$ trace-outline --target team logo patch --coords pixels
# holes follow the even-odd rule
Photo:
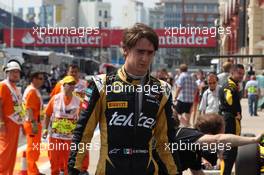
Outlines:
[[[111,88],[112,92],[115,93],[121,93],[123,90],[123,85],[120,81],[116,81],[112,83]]]
[[[107,105],[109,109],[118,108],[128,108],[128,102],[126,101],[115,101],[111,102],[107,102]]]

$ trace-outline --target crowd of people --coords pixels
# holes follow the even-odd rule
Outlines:
[[[183,102],[192,103],[188,104],[184,103],[183,105],[192,106],[193,109],[195,105],[197,105],[199,114],[214,113],[219,113],[219,92],[220,88],[224,86],[228,81],[228,80],[231,75],[232,66],[234,65],[232,61],[228,60],[222,64],[222,72],[218,74],[215,72],[205,72],[200,69],[195,72],[187,72],[188,67],[185,63],[181,65],[176,69],[174,74],[168,71],[164,68],[157,70],[153,75],[157,78],[161,80],[165,81],[171,85],[174,98],[174,102],[176,102],[179,94],[180,88],[184,89],[179,98],[180,103],[177,107],[181,108],[181,104]],[[264,96],[264,73],[256,75],[254,71],[253,73],[245,75],[241,79],[238,84],[239,88],[240,98],[248,98],[248,104],[249,110],[248,112],[250,116],[258,116],[257,111],[264,108],[263,100],[261,100]],[[186,81],[188,81],[192,83],[186,83],[183,85],[182,82],[182,77],[184,77],[186,76],[189,78],[183,78]],[[190,107],[183,109],[189,111],[188,109]],[[181,109],[177,111],[181,113]],[[189,88],[183,87],[181,86],[186,86]],[[194,113],[196,111],[191,111]],[[189,112],[185,113],[190,114]]]
[[[241,128],[240,122],[242,118],[240,100],[243,95],[241,85],[245,72],[243,65],[227,62],[223,64],[223,73],[217,75],[213,72],[206,73],[200,70],[195,74],[189,74],[187,64],[180,65],[175,77],[165,69],[158,70],[156,77],[152,76],[149,69],[159,45],[157,34],[148,26],[138,23],[124,32],[121,49],[125,59],[124,65],[116,71],[108,74],[95,75],[91,80],[80,79],[80,71],[78,66],[70,65],[65,76],[57,82],[50,95],[50,99],[45,108],[40,90],[45,78],[43,72],[33,72],[30,77],[30,83],[22,94],[16,84],[20,80],[21,67],[16,60],[10,60],[5,67],[6,79],[0,83],[0,175],[12,175],[14,169],[18,144],[19,128],[24,127],[27,141],[27,171],[29,175],[44,174],[38,171],[37,163],[40,153],[41,137],[49,140],[49,144],[64,146],[56,147],[48,152],[52,175],[57,175],[61,173],[73,175],[82,174],[88,174],[89,156],[89,149],[81,151],[77,145],[90,143],[94,132],[99,123],[100,133],[100,154],[96,174],[101,175],[116,175],[123,174],[152,175],[156,174],[165,175],[180,175],[183,171],[190,169],[192,174],[197,175],[203,174],[202,164],[212,168],[220,160],[221,174],[230,175],[237,153],[237,146],[254,143],[258,143],[264,134],[253,137],[246,137],[240,136]],[[254,74],[244,87],[249,100],[249,112],[251,116],[257,115],[256,102],[262,92]],[[182,150],[174,147],[183,144],[190,144],[199,145],[199,147],[186,147]],[[123,86],[136,87],[136,90],[127,89],[123,90],[118,89]],[[218,144],[224,144],[225,149],[221,150],[216,148]],[[216,144],[214,148],[205,148],[200,146]],[[137,88],[146,86],[149,88],[140,91]],[[112,85],[111,91],[107,90]]]
[[[78,65],[69,65],[66,76],[61,80],[58,81],[50,94],[50,100],[44,109],[43,98],[40,90],[45,81],[44,72],[36,71],[31,74],[29,78],[30,82],[22,94],[16,84],[20,80],[21,65],[15,60],[10,60],[5,68],[7,78],[1,82],[0,91],[1,96],[0,105],[0,157],[1,161],[0,170],[0,175],[12,175],[15,163],[20,127],[22,127],[26,136],[27,144],[26,152],[27,166],[27,173],[30,175],[37,175],[44,174],[39,171],[36,163],[39,159],[41,148],[41,139],[42,137],[46,139],[49,132],[49,144],[59,145],[61,144],[64,148],[52,149],[48,151],[51,167],[51,174],[60,174],[60,172],[68,173],[67,169],[68,165],[69,149],[72,137],[72,132],[76,125],[84,96],[84,92],[88,85],[85,80],[80,79],[80,71]],[[86,152],[86,158],[83,164],[83,171],[79,174],[88,174],[89,156],[88,152]]]

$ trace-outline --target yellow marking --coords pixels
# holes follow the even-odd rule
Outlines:
[[[225,166],[224,160],[221,160],[220,167],[220,175],[223,175]]]
[[[240,120],[236,118],[235,121],[236,119],[236,135],[240,135],[241,133],[241,125]]]
[[[224,89],[225,95],[226,100],[229,105],[231,106],[233,104],[233,100],[231,90],[227,89]]]
[[[261,159],[264,159],[264,147],[263,146],[259,146],[260,148],[260,155]],[[261,173],[264,173],[264,164],[261,168]]]

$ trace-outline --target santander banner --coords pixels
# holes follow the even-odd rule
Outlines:
[[[88,31],[82,32],[75,30],[75,32],[71,31],[70,32],[62,29],[55,31],[47,30],[43,31],[43,29],[39,30],[32,28],[34,29],[14,29],[14,47],[24,47],[28,46],[37,47],[94,47],[102,47],[119,46],[122,39],[123,30],[119,29],[100,29],[92,29]],[[176,30],[170,29],[159,29],[155,30],[159,37],[160,48],[172,48],[195,47],[216,47],[217,41],[215,33],[210,30],[206,32],[189,32],[181,30],[181,32],[176,32]],[[10,47],[10,29],[4,29],[4,42]]]

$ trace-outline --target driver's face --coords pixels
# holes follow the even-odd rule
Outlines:
[[[125,52],[127,52],[126,60],[125,62],[125,66],[129,71],[131,73],[135,75],[141,76],[147,73],[148,70],[153,60],[155,53],[154,45],[147,39],[146,38],[142,38],[138,40],[135,46],[129,49],[126,49]]]

